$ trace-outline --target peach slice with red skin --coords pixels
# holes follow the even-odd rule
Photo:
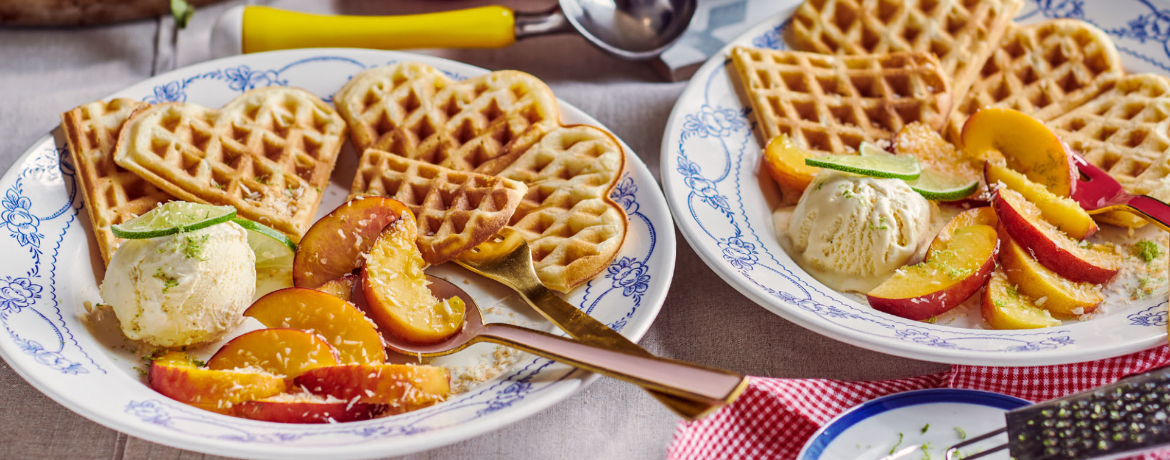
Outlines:
[[[276,375],[254,370],[233,371],[209,369],[197,366],[186,353],[171,351],[152,361],[148,373],[148,380],[151,388],[168,397],[181,402],[216,412],[229,413],[234,405],[250,400],[269,397],[282,393],[286,387],[285,380]]]
[[[353,364],[313,369],[299,376],[295,381],[296,385],[314,394],[360,403],[385,404],[389,406],[389,413],[395,414],[426,407],[445,400],[450,394],[450,374],[448,370],[440,367],[420,365],[386,364],[377,365],[365,364]]]
[[[207,363],[208,369],[223,370],[253,368],[274,374],[281,375],[290,380],[310,369],[338,365],[337,352],[320,336],[296,329],[271,328],[253,331],[242,335],[223,345]]]
[[[386,356],[381,337],[374,325],[357,307],[344,300],[317,290],[292,287],[273,292],[256,301],[244,312],[245,316],[255,318],[269,328],[291,328],[315,334],[325,339],[338,352],[338,363],[385,363]]]
[[[925,320],[950,310],[976,293],[985,283],[995,264],[995,257],[998,250],[998,240],[995,229],[986,225],[973,225],[955,230],[952,238],[920,264],[901,268],[891,277],[866,295],[870,305],[877,310],[912,320]]]
[[[307,394],[284,394],[268,398],[243,402],[235,406],[234,415],[254,420],[282,423],[296,423],[301,424],[349,422],[372,419],[388,414],[389,406],[385,404],[357,403],[319,396]]]
[[[329,281],[314,289],[332,295],[348,302],[353,302],[353,292],[354,286],[360,282],[360,275],[352,273]]]
[[[427,287],[428,282],[423,271],[425,263],[415,243],[417,229],[412,215],[404,217],[386,228],[371,247],[361,272],[363,295],[368,311],[382,330],[403,340],[414,343],[433,343],[441,341],[460,331],[463,326],[465,310],[463,305],[436,299]]]
[[[404,215],[413,215],[405,205],[393,199],[381,197],[366,197],[352,199],[320,219],[305,233],[298,246],[294,259],[293,277],[295,287],[315,288],[331,280],[347,275],[362,265],[362,257],[387,225],[396,221]]]
[[[1017,192],[1027,200],[1037,206],[1043,219],[1051,223],[1071,237],[1082,240],[1096,232],[1098,228],[1091,216],[1076,202],[1071,199],[1056,195],[1048,191],[1043,185],[1030,181],[1022,174],[1003,166],[988,161],[984,168],[985,180],[990,184],[1000,183],[1008,188]]]
[[[1051,316],[1050,312],[1034,304],[1034,299],[1020,292],[1016,286],[1011,283],[1006,273],[1002,267],[996,267],[983,291],[981,307],[981,314],[990,326],[996,329],[1033,329],[1057,326],[1061,325],[1061,321]]]
[[[998,225],[998,218],[993,209],[989,206],[981,206],[983,207],[972,208],[955,215],[939,232],[931,243],[927,255],[944,248],[944,245],[949,243],[955,231],[960,228],[968,227],[974,225],[988,225],[995,229]]]
[[[999,230],[1002,247],[999,260],[1008,278],[1022,293],[1034,299],[1034,304],[1047,310],[1058,318],[1070,318],[1093,312],[1103,300],[1101,287],[1095,284],[1084,282],[1075,282],[1063,277],[1046,267],[1031,256],[1025,248],[1018,243],[1001,224]]]
[[[1070,151],[1057,135],[1042,122],[1021,112],[1005,108],[986,108],[978,111],[965,122],[960,136],[963,150],[969,156],[985,160],[998,162],[1002,158],[1008,168],[1024,174],[1028,179],[1043,185],[1051,192],[1062,197],[1070,197],[1075,189],[1078,171]]]
[[[1101,284],[1108,282],[1121,269],[1122,257],[1110,250],[1107,246],[1079,241],[1062,232],[1051,223],[1043,219],[1040,209],[1017,192],[1006,188],[1000,188],[993,200],[993,206],[1002,225],[1015,241],[1026,249],[1039,262],[1056,273],[1073,281]]]

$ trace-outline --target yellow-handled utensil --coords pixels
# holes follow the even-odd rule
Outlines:
[[[697,0],[560,0],[557,7],[541,13],[516,12],[503,6],[491,6],[446,12],[398,16],[350,16],[309,14],[261,6],[238,6],[224,13],[213,28],[211,40],[212,53],[217,57],[246,53],[299,48],[344,47],[387,49],[442,48],[497,48],[507,46],[521,39],[536,36],[576,32],[601,49],[622,59],[641,60],[655,57],[675,42],[688,26],[694,13]]]

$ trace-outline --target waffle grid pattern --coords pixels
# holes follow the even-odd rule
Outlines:
[[[1120,58],[1112,42],[1104,32],[1089,24],[1076,20],[1059,19],[1028,26],[1012,26],[999,46],[983,66],[980,75],[961,103],[957,104],[951,114],[945,134],[948,139],[957,143],[963,122],[978,109],[989,107],[1003,107],[1015,109],[1032,115],[1042,120],[1051,120],[1086,102],[1108,88],[1115,78],[1123,74]]]
[[[178,198],[189,201],[234,205],[243,217],[269,225],[297,241],[313,222],[323,189],[327,186],[346,128],[344,121],[324,102],[304,90],[278,87],[250,90],[218,110],[182,103],[159,104],[139,112],[124,127],[114,158],[117,163]]]
[[[421,63],[404,63],[367,70],[358,74],[338,92],[334,99],[340,112],[352,128],[352,141],[359,151],[373,148],[457,170],[471,171],[505,151],[505,147],[535,125],[558,123],[558,109],[552,92],[539,79],[518,71],[501,71],[459,82],[453,81],[437,70]]]
[[[487,240],[507,224],[528,189],[524,183],[499,177],[453,170],[370,148],[363,154],[354,183],[354,190],[360,190],[362,194],[390,197],[405,204],[415,215],[418,228],[418,244],[424,260],[430,264],[441,264]]]
[[[933,56],[925,53],[901,53],[877,55],[837,56],[811,53],[762,50],[737,47],[732,50],[732,57],[763,131],[768,138],[784,134],[817,155],[858,150],[861,143],[889,139],[905,125],[917,121],[937,129],[941,128],[951,104],[950,83]]]
[[[977,77],[980,63],[988,58],[1023,2],[1018,0],[807,0],[794,12],[791,29],[791,38],[796,50],[832,54],[857,55],[902,52],[922,52],[936,55],[944,71],[953,83],[955,100],[962,100],[965,90]]]
[[[80,106],[62,114],[62,123],[70,149],[71,158],[76,170],[80,189],[90,218],[91,226],[104,262],[108,264],[122,240],[113,235],[110,226],[122,223],[148,211],[158,204],[172,199],[169,195],[133,173],[117,165],[113,159],[118,133],[134,111],[144,108],[149,104],[123,98],[107,101],[97,101]]]

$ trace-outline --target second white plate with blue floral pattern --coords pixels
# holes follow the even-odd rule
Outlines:
[[[0,253],[6,254],[0,272],[0,356],[33,386],[68,408],[96,422],[137,437],[185,449],[238,457],[299,458],[371,458],[405,454],[449,444],[494,430],[538,412],[574,394],[598,376],[523,354],[504,373],[438,405],[401,415],[362,422],[322,425],[273,424],[223,416],[172,401],[147,387],[136,369],[138,359],[122,347],[113,347],[83,321],[86,302],[98,303],[102,264],[88,232],[88,222],[62,135],[58,129],[33,145],[0,180]],[[648,330],[662,305],[675,268],[675,231],[663,196],[645,165],[626,144],[627,167],[611,197],[625,208],[630,220],[629,233],[615,261],[599,276],[566,297],[570,302],[635,341]],[[199,64],[152,78],[112,95],[153,102],[186,101],[216,108],[253,87],[276,85],[298,86],[327,99],[354,74],[366,68],[401,61],[419,61],[435,67],[458,79],[485,73],[484,69],[428,56],[371,50],[313,49],[240,56]],[[438,275],[468,282],[463,287],[479,299],[488,316],[515,317],[535,327],[551,328],[506,288],[453,267],[440,266]],[[345,200],[358,158],[348,146],[342,152],[319,213],[328,212]],[[601,124],[581,111],[561,101],[563,123]],[[476,360],[458,359],[470,350],[448,357],[451,365],[474,366]]]
[[[734,69],[725,49],[700,68],[681,95],[667,123],[662,146],[662,178],[666,195],[682,234],[710,267],[732,286],[767,309],[806,328],[853,345],[904,357],[947,363],[1004,366],[1048,365],[1091,360],[1122,355],[1167,343],[1167,303],[1164,295],[1113,308],[1087,321],[1047,329],[1024,331],[970,329],[913,321],[878,312],[850,297],[829,289],[803,271],[781,247],[775,237],[771,203],[777,203],[773,184],[760,167],[760,147],[749,105],[736,94]],[[1027,0],[1016,20],[1024,24],[1062,17],[1085,19],[1109,33],[1117,45],[1127,71],[1170,73],[1170,34],[1165,33],[1170,16],[1170,1],[1120,0],[1113,2],[1087,2],[1076,0]],[[729,44],[783,50],[783,37],[791,10],[764,22]]]

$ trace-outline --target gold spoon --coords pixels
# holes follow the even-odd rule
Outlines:
[[[403,355],[433,357],[455,353],[475,343],[487,341],[505,345],[580,368],[605,375],[678,397],[715,403],[733,398],[741,392],[746,380],[740,375],[730,372],[650,355],[634,354],[623,351],[591,345],[543,332],[503,323],[484,323],[478,306],[472,298],[459,287],[443,279],[427,275],[431,292],[440,299],[459,297],[465,304],[466,310],[464,327],[452,337],[434,344],[414,344],[389,335],[385,336],[387,347]]]
[[[536,273],[532,260],[530,247],[519,233],[509,228],[504,228],[488,241],[460,255],[455,261],[471,271],[501,283],[519,293],[526,302],[551,322],[581,342],[624,352],[629,354],[647,356],[653,355],[625,337],[564,300],[543,285]],[[696,420],[734,401],[741,394],[737,391],[718,401],[690,399],[683,399],[646,388],[649,393],[677,414],[688,420]],[[748,380],[740,375],[744,387]]]

